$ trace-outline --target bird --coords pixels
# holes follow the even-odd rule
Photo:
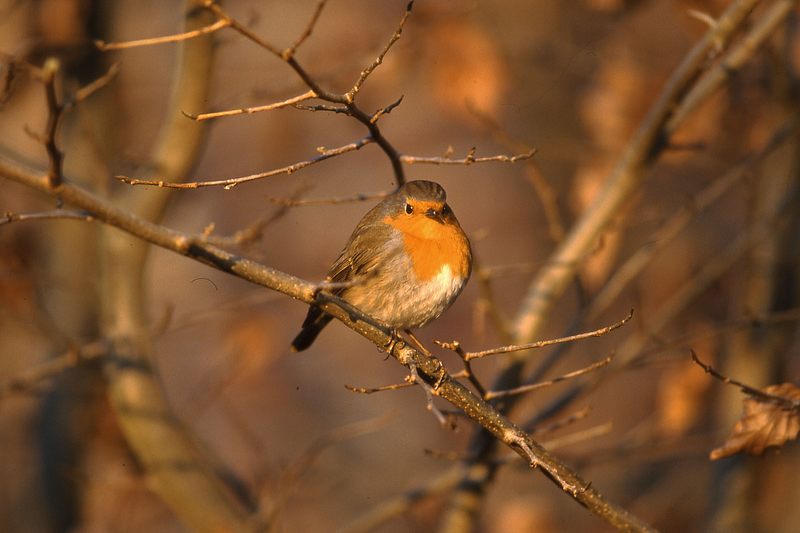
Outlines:
[[[330,292],[396,332],[402,330],[413,336],[409,330],[419,328],[439,317],[461,293],[470,276],[472,268],[472,253],[470,243],[447,201],[445,189],[434,181],[416,180],[408,181],[366,213],[356,227],[340,254],[327,273],[326,284],[333,287]],[[332,316],[312,304],[299,332],[291,344],[292,351],[299,352],[310,347],[324,327],[332,320]]]

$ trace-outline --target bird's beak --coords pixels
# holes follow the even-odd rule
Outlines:
[[[444,219],[442,211],[433,208],[429,208],[425,213],[426,216],[440,223],[444,224]]]

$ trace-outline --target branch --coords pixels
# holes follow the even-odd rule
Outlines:
[[[487,391],[484,396],[484,399],[488,400],[526,393],[537,389],[551,386],[557,383],[584,375],[609,364],[613,360],[613,356],[609,356],[602,360],[591,364],[583,368],[570,372],[549,380],[521,386],[510,389],[499,391]]]
[[[586,256],[626,203],[640,187],[646,176],[647,165],[653,162],[668,140],[665,128],[683,99],[690,90],[714,53],[724,48],[746,21],[759,0],[737,0],[731,4],[718,21],[691,50],[677,68],[644,118],[593,202],[559,244],[547,263],[530,283],[519,309],[514,330],[515,341],[519,344],[529,342],[538,335],[564,291],[574,280],[582,258]],[[462,485],[450,498],[451,503],[444,520],[445,527],[469,520],[468,511],[459,504],[461,500],[475,498],[493,478],[494,469],[484,463],[491,458],[495,443],[487,439],[484,432],[477,432],[472,441],[477,459],[470,463],[476,467],[483,466],[483,476]],[[519,353],[501,373],[494,388],[500,390],[519,386],[524,372],[527,354]],[[511,410],[515,403],[511,398],[506,400],[505,410]]]
[[[106,355],[109,349],[108,342],[99,341],[71,349],[61,355],[39,364],[25,371],[16,377],[0,381],[0,398],[19,392],[24,393],[34,391],[41,382],[55,377],[70,369],[83,363],[97,359]]]
[[[109,68],[107,72],[93,81],[77,90],[73,98],[69,103],[70,107],[85,100],[109,84],[113,80],[115,79],[119,72],[119,63],[113,63]]]
[[[698,81],[681,101],[680,105],[673,113],[665,128],[667,136],[672,134],[688,115],[692,112],[736,73],[752,56],[765,40],[774,34],[775,30],[786,18],[797,4],[797,0],[778,0],[758,19],[745,37],[739,41],[733,49]]]
[[[703,363],[696,354],[694,350],[690,350],[692,360],[706,372],[722,382],[728,384],[738,387],[745,393],[751,396],[779,405],[783,408],[800,412],[800,400],[785,397],[771,394],[724,375],[717,371],[710,365]]]
[[[281,55],[285,60],[294,56],[297,50],[311,35],[315,26],[318,21],[322,11],[328,0],[320,0],[309,22],[303,32],[291,46],[282,51]]]
[[[773,135],[762,149],[758,153],[750,155],[734,168],[712,182],[691,199],[686,206],[669,218],[651,237],[648,243],[637,251],[615,270],[613,274],[593,300],[585,315],[590,320],[596,317],[609,306],[629,283],[642,272],[659,251],[663,250],[694,218],[712,205],[747,176],[750,170],[783,144],[798,127],[798,116],[796,115],[787,120]]]
[[[26,213],[17,213],[7,212],[0,217],[0,226],[14,222],[23,221],[40,220],[67,219],[80,220],[90,222],[95,219],[88,213],[80,211],[58,209],[50,211]]]
[[[572,280],[581,259],[594,245],[599,235],[607,228],[622,206],[640,186],[645,177],[646,164],[654,160],[665,140],[664,129],[675,110],[707,64],[709,56],[721,46],[726,46],[757,4],[759,0],[738,0],[730,5],[718,22],[688,54],[672,75],[656,101],[640,124],[634,136],[607,180],[601,192],[552,255],[552,260],[531,283],[520,309],[515,335],[521,341],[535,337],[552,307]]]
[[[422,163],[440,165],[470,165],[474,163],[499,162],[514,163],[532,158],[536,154],[536,149],[531,149],[524,153],[511,156],[507,155],[499,155],[484,157],[475,157],[476,150],[473,146],[469,151],[466,157],[459,159],[452,159],[448,157],[423,157],[403,155],[400,156],[401,161],[408,164],[420,164]]]
[[[132,185],[141,185],[156,186],[162,188],[191,189],[219,186],[229,190],[240,184],[282,174],[291,174],[308,166],[345,153],[357,150],[373,142],[370,135],[355,142],[333,149],[327,150],[320,148],[321,155],[288,166],[261,173],[234,178],[219,180],[207,181],[173,182],[161,180],[147,180],[115,175],[116,180]]]
[[[384,350],[391,346],[391,355],[401,364],[412,370],[430,385],[431,392],[451,403],[505,444],[522,456],[532,468],[540,467],[551,480],[580,503],[615,527],[636,531],[651,531],[650,527],[628,512],[605,499],[594,487],[557,459],[521,429],[446,373],[441,361],[432,356],[425,355],[403,342],[392,343],[392,332],[385,331],[370,318],[337,298],[330,296],[320,299],[314,285],[295,277],[205,243],[196,237],[151,223],[123,210],[77,186],[65,181],[55,188],[51,188],[46,177],[0,157],[0,175],[50,195],[58,195],[66,202],[89,212],[99,220],[129,233],[140,239],[197,260],[220,270],[276,291],[309,304],[313,303]]]
[[[194,114],[183,112],[185,116],[193,120],[200,121],[229,116],[233,116],[243,114],[249,114],[283,108],[294,105],[300,102],[318,97],[312,89],[303,94],[270,104],[245,108],[214,112]]]
[[[377,125],[377,121],[372,121],[376,114],[368,114],[355,104],[355,97],[363,84],[369,76],[382,61],[391,46],[399,39],[403,27],[412,10],[413,2],[408,4],[399,24],[389,42],[374,62],[364,69],[351,90],[343,94],[339,94],[323,89],[295,58],[291,47],[285,50],[281,50],[260,38],[230,16],[216,3],[212,0],[205,0],[204,5],[219,18],[229,22],[230,27],[261,47],[267,50],[277,57],[285,61],[311,90],[322,100],[330,103],[343,105],[347,114],[360,122],[368,129],[370,138],[379,145],[389,159],[398,185],[402,185],[405,181],[405,175],[398,151],[394,147],[383,135]],[[326,110],[333,110],[338,108],[326,108]]]
[[[360,90],[362,85],[377,67],[382,64],[384,58],[394,44],[399,40],[406,22],[411,13],[414,2],[411,0],[406,6],[405,11],[397,28],[377,58],[361,72],[359,78],[351,89],[345,95],[346,103],[352,103],[356,95]]]
[[[166,36],[112,43],[108,43],[101,40],[94,40],[95,46],[101,51],[106,51],[126,49],[145,46],[149,46],[168,43],[175,43],[191,39],[210,34],[230,26],[230,21],[221,19],[213,23],[198,29],[181,33]]]
[[[539,341],[518,345],[511,345],[489,349],[477,352],[465,352],[462,356],[466,361],[494,355],[538,348],[594,337],[602,336],[622,326],[632,319],[634,311],[632,309],[628,316],[617,322],[591,331],[564,337]],[[449,347],[448,344],[443,347]]]

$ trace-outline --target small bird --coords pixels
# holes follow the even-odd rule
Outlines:
[[[394,330],[408,330],[418,328],[437,318],[452,304],[467,282],[471,273],[472,257],[470,244],[446,200],[446,191],[436,182],[418,180],[408,182],[369,211],[359,222],[341,253],[328,272],[326,281],[336,285],[331,292]],[[299,352],[308,348],[332,318],[318,307],[311,306],[300,331],[292,343],[292,349]]]

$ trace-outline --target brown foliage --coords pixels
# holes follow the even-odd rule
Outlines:
[[[764,390],[765,396],[750,396],[743,400],[743,416],[735,425],[730,435],[724,444],[710,452],[710,458],[714,460],[740,453],[760,455],[769,447],[780,447],[788,441],[795,439],[800,431],[800,388],[790,383],[767,386]],[[785,402],[778,401],[785,398]]]

